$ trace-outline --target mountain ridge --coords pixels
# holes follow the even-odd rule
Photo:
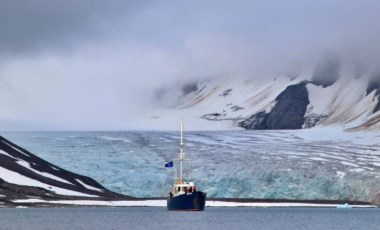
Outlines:
[[[110,200],[127,199],[131,197],[115,193],[108,190],[91,178],[70,172],[46,161],[36,156],[28,151],[0,136],[0,201],[7,206],[18,205],[15,201],[22,199],[34,199],[38,198],[46,200],[73,200],[77,199],[104,200]]]
[[[336,77],[323,83],[323,77],[317,77],[312,73],[306,73],[294,78],[285,75],[281,75],[273,79],[227,78],[217,78],[210,80],[199,81],[196,85],[183,86],[184,94],[180,96],[174,105],[168,108],[151,112],[149,116],[153,118],[158,122],[174,114],[188,120],[206,120],[215,123],[209,126],[219,126],[218,121],[228,122],[230,127],[249,129],[296,129],[311,128],[317,126],[340,126],[346,131],[368,130],[380,130],[380,116],[378,112],[380,107],[380,86],[374,79],[367,77],[358,78],[342,77]],[[333,68],[335,74],[337,70]]]

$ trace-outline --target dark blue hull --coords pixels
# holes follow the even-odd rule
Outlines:
[[[172,210],[193,211],[203,211],[205,207],[206,197],[206,193],[197,191],[197,192],[190,193],[176,196],[175,197],[171,197],[169,196],[167,200],[167,206],[168,210]]]

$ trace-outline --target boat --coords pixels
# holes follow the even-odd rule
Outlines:
[[[176,165],[179,165],[179,177],[176,179],[167,199],[167,209],[174,211],[203,211],[205,207],[206,197],[206,192],[198,191],[196,186],[194,182],[191,182],[184,179],[183,173],[183,169],[185,158],[183,150],[184,145],[183,138],[183,122],[181,119],[180,134],[180,150],[179,154]],[[173,160],[165,165],[167,167],[173,167]]]

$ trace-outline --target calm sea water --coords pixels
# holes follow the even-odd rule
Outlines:
[[[143,230],[147,229],[178,229],[182,230],[191,229],[223,229],[286,230],[305,229],[326,230],[330,229],[339,230],[346,230],[350,229],[361,230],[365,230],[380,229],[380,209],[362,209],[288,208],[208,208],[203,212],[170,212],[161,207],[143,207],[141,208],[129,207],[127,208],[28,208],[24,209],[4,208],[0,209],[0,229],[74,229],[78,230],[83,229],[139,229]]]

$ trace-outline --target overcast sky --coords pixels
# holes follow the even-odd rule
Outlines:
[[[222,76],[234,77],[239,76],[271,76],[293,68],[300,69],[325,52],[335,52],[354,57],[366,63],[375,63],[380,52],[380,0],[268,0],[264,1],[246,0],[173,1],[117,0],[0,0],[0,121],[1,129],[49,129],[102,130],[127,128],[133,117],[151,109],[152,91],[165,85],[207,77]]]

